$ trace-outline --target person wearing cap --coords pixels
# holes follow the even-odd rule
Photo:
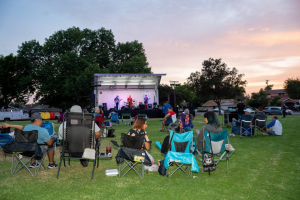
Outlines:
[[[244,109],[246,109],[245,105],[242,103],[240,99],[237,99],[237,104],[238,102],[236,109],[236,111],[238,115],[238,120],[241,120],[242,116],[243,114],[244,116]]]
[[[54,161],[54,150],[53,145],[57,140],[57,138],[55,137],[50,137],[49,133],[47,130],[47,129],[41,127],[43,122],[42,123],[42,118],[39,113],[33,113],[31,117],[31,124],[26,125],[23,130],[24,131],[30,131],[37,130],[38,132],[38,141],[37,139],[38,144],[47,144],[45,146],[49,148],[47,148],[47,152],[49,160],[48,168],[55,168],[58,166]],[[38,164],[35,163],[35,159],[33,158],[29,167],[32,168],[38,167]],[[40,147],[44,150],[44,145],[43,145]]]
[[[246,113],[240,117],[242,118],[239,118],[237,121],[234,117],[232,120],[233,125],[236,126],[240,126],[240,122],[243,117],[245,116],[249,117],[253,117],[251,114],[251,110],[252,109],[248,108],[244,110],[242,110]]]
[[[190,113],[188,109],[185,109],[183,113],[181,115],[181,119],[179,123],[181,131],[182,133],[183,129],[187,130],[191,130],[189,129],[194,127],[192,123],[192,115],[190,115]]]

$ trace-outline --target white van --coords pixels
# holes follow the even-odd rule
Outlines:
[[[9,111],[5,111],[1,112],[0,110],[0,121],[4,121],[21,120],[27,120],[31,119],[29,117],[29,113],[25,110],[13,110]]]

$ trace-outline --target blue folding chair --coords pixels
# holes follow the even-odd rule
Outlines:
[[[173,175],[174,173],[180,169],[188,176],[192,176],[192,172],[197,172],[198,174],[199,168],[199,167],[193,154],[193,131],[191,131],[184,133],[174,133],[171,129],[170,134],[170,141],[171,147],[167,154],[165,158],[164,165],[166,167],[167,171],[166,176],[169,177]],[[177,167],[169,176],[169,169],[170,163],[174,163]],[[185,165],[186,169],[181,168]]]
[[[244,115],[241,120],[240,127],[240,138],[241,140],[242,136],[247,136],[252,138],[253,132],[254,134],[254,129],[251,125],[252,119],[254,117],[250,116],[246,116]]]
[[[225,145],[227,144],[231,144],[229,143],[228,130],[226,129],[219,133],[212,133],[205,130],[203,137],[203,145],[204,153],[212,154],[211,149],[212,147],[213,151],[214,161],[216,165],[220,162],[220,161],[225,160],[227,161],[227,165],[226,172],[228,172],[228,166],[229,158],[234,152],[234,150],[226,150]],[[197,154],[195,155],[197,159],[201,161],[202,163],[202,150],[196,148],[196,150]],[[211,143],[209,137],[209,133],[211,137]],[[203,167],[202,169],[202,174],[203,172]]]

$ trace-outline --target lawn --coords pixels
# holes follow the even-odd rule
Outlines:
[[[92,161],[86,169],[81,166],[79,161],[71,161],[71,166],[61,167],[60,179],[56,179],[57,169],[41,170],[37,176],[31,176],[26,170],[22,170],[15,175],[10,174],[11,156],[5,157],[0,149],[0,199],[143,199],[223,199],[300,199],[300,165],[299,150],[300,134],[299,129],[300,115],[292,115],[280,120],[283,125],[283,136],[267,136],[261,135],[251,138],[230,137],[230,142],[237,151],[229,158],[229,170],[226,174],[226,162],[224,161],[218,164],[216,171],[212,172],[210,176],[206,173],[201,174],[201,163],[199,163],[200,173],[193,173],[194,178],[188,177],[181,171],[176,172],[173,176],[168,178],[160,175],[156,172],[146,172],[142,179],[132,172],[121,178],[117,177],[105,177],[105,169],[119,169],[114,157],[110,160],[100,160],[100,167],[95,169],[94,180],[90,180],[92,169]],[[167,134],[166,132],[160,132],[160,119],[149,119],[147,131],[151,141],[162,141]],[[116,127],[116,141],[120,142],[120,134],[128,132],[130,125],[120,125]],[[156,163],[162,156],[153,142],[150,153],[154,158]],[[195,118],[195,128],[201,128],[204,124],[203,116]],[[103,153],[111,138],[103,138],[101,142],[101,150]],[[55,162],[59,163],[59,148],[57,148]],[[10,122],[14,124],[20,124],[25,125],[30,122]],[[111,150],[114,156],[118,153],[115,147]],[[54,121],[57,133],[59,124]],[[44,163],[48,165],[47,157]],[[223,121],[221,116],[219,120]]]

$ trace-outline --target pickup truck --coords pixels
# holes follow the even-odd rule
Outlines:
[[[7,111],[1,112],[0,110],[0,121],[4,121],[21,120],[27,120],[31,119],[29,117],[29,113],[25,110],[20,110],[16,111],[10,110],[12,111]]]

